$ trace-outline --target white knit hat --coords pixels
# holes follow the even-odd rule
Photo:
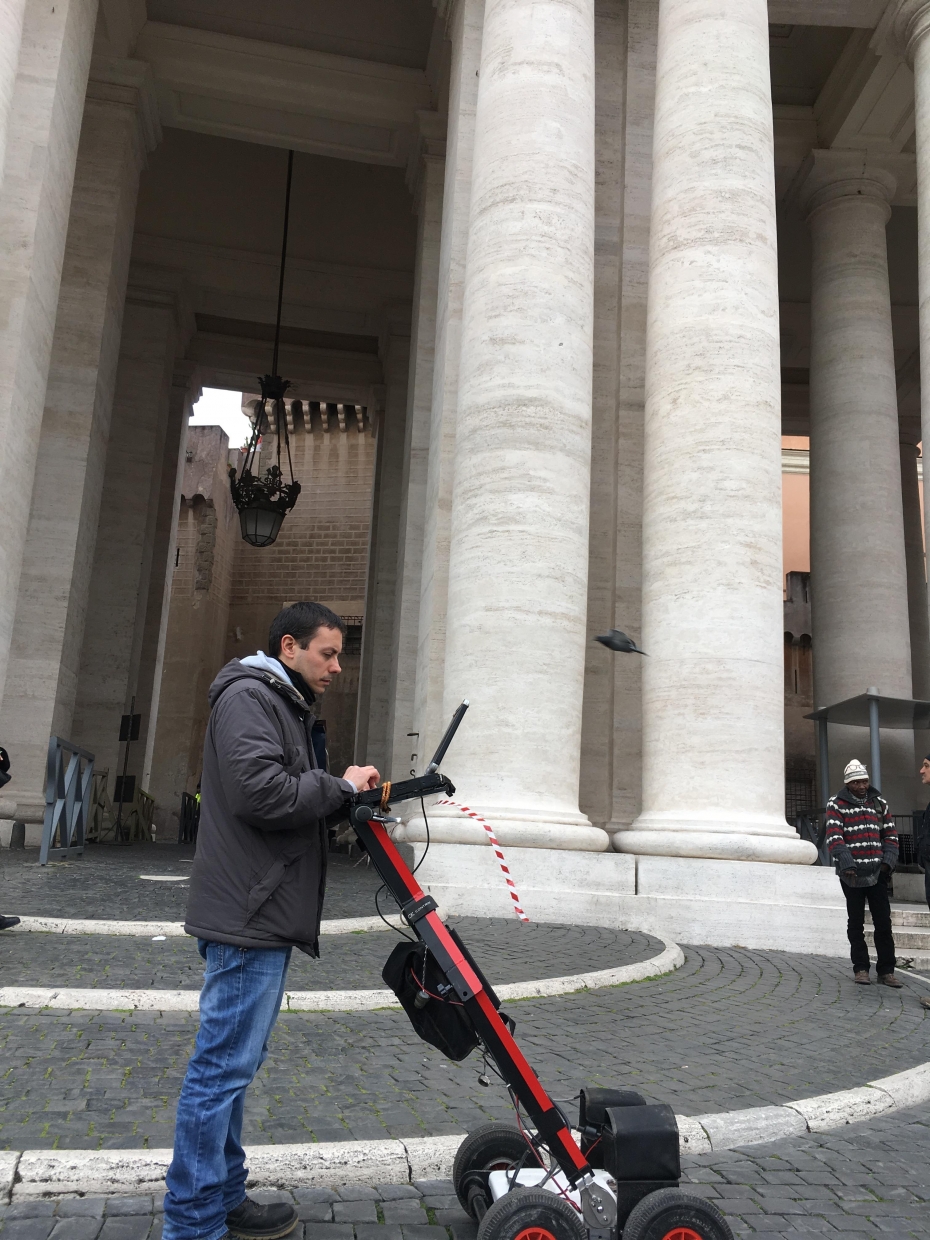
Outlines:
[[[869,777],[867,769],[860,761],[853,759],[847,765],[844,771],[844,783],[847,785],[855,781],[864,779],[868,781]]]

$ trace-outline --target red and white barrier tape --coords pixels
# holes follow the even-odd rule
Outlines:
[[[492,828],[482,816],[465,805],[448,798],[441,798],[436,804],[453,806],[482,825],[488,836],[496,855],[513,903],[515,913],[520,920],[528,923],[529,919],[522,908],[517,892],[503,853]]]

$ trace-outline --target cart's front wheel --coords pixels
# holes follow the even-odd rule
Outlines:
[[[654,1192],[641,1199],[631,1212],[623,1229],[622,1240],[733,1240],[731,1229],[719,1209],[707,1200],[672,1188]]]
[[[499,1123],[488,1123],[470,1132],[457,1150],[453,1170],[453,1186],[462,1208],[473,1218],[480,1222],[484,1214],[492,1203],[488,1185],[488,1172],[508,1169],[529,1153],[527,1142],[516,1126]]]
[[[579,1213],[570,1203],[555,1194],[542,1189],[514,1189],[498,1199],[487,1211],[479,1227],[478,1240],[587,1240],[587,1230]]]

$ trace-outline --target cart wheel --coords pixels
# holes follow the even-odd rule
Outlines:
[[[579,1212],[567,1201],[554,1193],[541,1189],[526,1188],[513,1190],[497,1200],[487,1211],[479,1227],[478,1240],[587,1240],[587,1229]]]
[[[622,1231],[622,1240],[733,1240],[731,1229],[718,1208],[705,1199],[673,1189],[664,1189],[652,1193],[640,1200],[631,1212]]]
[[[528,1152],[527,1142],[516,1126],[499,1123],[487,1123],[468,1134],[456,1153],[453,1170],[453,1186],[462,1208],[479,1223],[492,1202],[488,1186],[487,1172],[508,1169]]]

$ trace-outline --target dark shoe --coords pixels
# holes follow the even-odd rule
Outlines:
[[[0,916],[0,930],[9,929],[20,924],[21,918],[14,916]]]
[[[877,980],[879,984],[885,985],[894,988],[904,988],[902,983],[900,983],[893,973],[878,976]]]
[[[298,1217],[296,1209],[291,1204],[279,1202],[265,1204],[257,1203],[247,1197],[240,1205],[226,1215],[226,1219],[230,1235],[241,1240],[274,1240],[289,1235],[297,1225]]]
[[[868,971],[860,971],[855,971],[854,979],[857,984],[864,985],[871,985],[871,982]]]

